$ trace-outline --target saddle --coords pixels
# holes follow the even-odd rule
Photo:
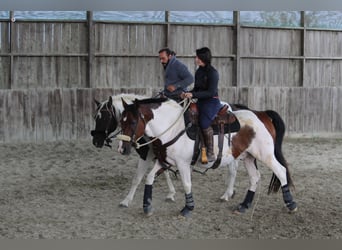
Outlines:
[[[229,144],[230,142],[230,134],[239,131],[240,127],[240,124],[236,117],[233,113],[228,110],[228,105],[224,104],[218,112],[213,121],[211,127],[213,128],[214,134],[219,136],[218,144],[219,152],[216,160],[212,166],[213,169],[218,167],[221,161],[224,137],[225,134],[228,134],[229,138]],[[192,161],[191,166],[195,164],[198,158],[200,150],[199,147],[200,141],[204,145],[202,133],[199,127],[198,122],[198,118],[199,114],[197,104],[195,103],[191,103],[188,110],[185,114],[185,119],[186,123],[191,122],[192,125],[187,131],[188,136],[195,141],[194,152]]]

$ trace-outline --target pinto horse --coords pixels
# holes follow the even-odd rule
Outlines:
[[[95,124],[95,129],[91,131],[93,145],[101,149],[104,145],[110,146],[111,138],[111,134],[117,130],[123,109],[121,98],[125,98],[128,102],[137,98],[146,98],[146,97],[130,94],[121,94],[114,96],[110,96],[108,100],[101,102],[94,100],[97,106],[96,111],[94,116]],[[137,152],[140,155],[135,175],[132,180],[130,189],[126,197],[121,201],[119,205],[123,207],[128,207],[132,201],[134,197],[137,188],[148,169],[148,167],[153,165],[154,159],[153,151],[148,146],[138,149]],[[164,173],[169,190],[165,200],[175,201],[174,197],[176,192],[168,171],[164,171]]]
[[[192,160],[194,141],[189,138],[186,134],[186,128],[183,116],[185,109],[175,102],[175,101],[163,98],[157,99],[153,98],[140,100],[136,99],[132,104],[128,104],[122,99],[124,110],[120,121],[122,130],[122,134],[117,137],[122,141],[120,152],[123,154],[129,154],[132,147],[140,148],[139,139],[146,135],[150,137],[150,142],[153,146],[154,152],[158,160],[147,177],[145,185],[143,207],[145,214],[151,215],[153,211],[152,202],[152,189],[155,176],[160,170],[169,166],[176,166],[180,174],[185,194],[185,205],[180,214],[186,217],[190,216],[195,204],[192,194],[191,175],[191,169],[190,165]],[[286,165],[284,167],[277,159],[275,153],[275,147],[274,140],[265,126],[255,113],[249,110],[239,110],[233,112],[241,127],[239,131],[232,135],[230,141],[225,137],[225,142],[223,148],[224,153],[220,165],[229,165],[235,160],[241,159],[251,164],[246,164],[251,184],[255,184],[248,191],[244,201],[240,205],[237,210],[243,212],[250,204],[253,198],[257,183],[260,175],[254,164],[255,160],[259,160],[273,171],[274,175],[278,179],[283,193],[283,199],[290,212],[296,211],[297,207],[296,203],[293,199],[289,187],[291,178]],[[274,181],[270,184],[277,185],[278,181]],[[214,137],[214,142],[218,140]]]

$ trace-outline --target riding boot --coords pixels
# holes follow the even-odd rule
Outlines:
[[[213,152],[213,129],[210,125],[207,129],[202,129],[203,136],[204,138],[204,142],[206,147],[207,155],[208,162],[211,162],[216,160],[216,158]]]

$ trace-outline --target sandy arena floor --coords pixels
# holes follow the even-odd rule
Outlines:
[[[61,239],[122,239],[235,239],[239,238],[258,239],[279,239],[288,238],[311,239],[342,239],[342,233],[342,180],[342,139],[286,139],[283,145],[283,152],[290,165],[296,188],[293,194],[299,208],[297,214],[289,214],[284,210],[281,192],[268,196],[266,192],[272,172],[264,166],[259,167],[262,177],[252,208],[244,215],[234,215],[231,210],[243,200],[248,184],[247,173],[242,164],[239,168],[235,188],[236,196],[228,202],[219,201],[219,197],[224,193],[227,170],[223,168],[209,171],[204,176],[193,172],[193,193],[196,207],[191,217],[186,219],[179,216],[179,212],[184,205],[184,195],[180,179],[172,178],[177,191],[176,202],[164,202],[167,189],[164,175],[158,178],[153,188],[153,204],[155,211],[151,217],[146,217],[142,211],[143,182],[139,187],[134,200],[129,208],[122,208],[118,205],[128,192],[138,159],[136,153],[128,157],[119,155],[114,149],[105,148],[97,149],[88,141],[59,142],[36,144],[12,143],[0,144],[0,238],[7,239],[38,238]]]

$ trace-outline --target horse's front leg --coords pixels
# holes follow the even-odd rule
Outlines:
[[[194,208],[194,201],[193,196],[191,190],[192,185],[191,182],[191,172],[190,163],[188,164],[184,163],[182,164],[176,164],[178,165],[178,169],[180,174],[184,189],[185,193],[185,206],[181,211],[181,215],[185,217],[189,217],[191,214],[191,212]]]
[[[228,165],[228,169],[227,184],[227,188],[226,192],[219,198],[223,201],[227,201],[234,196],[234,188],[236,176],[237,171],[239,162],[239,160],[234,160],[229,164]]]
[[[161,168],[160,163],[159,165],[158,159],[155,163],[153,168],[147,176],[146,179],[144,192],[143,203],[143,209],[144,213],[148,216],[150,216],[153,214],[152,199],[152,191],[153,185],[155,178],[156,174]]]
[[[175,198],[174,197],[176,193],[175,189],[170,176],[170,172],[168,171],[164,171],[165,179],[166,177],[167,184],[169,188],[169,191],[166,197],[166,201],[173,201],[171,202],[175,201]]]
[[[131,187],[129,192],[123,201],[120,202],[120,206],[123,207],[128,207],[132,200],[133,200],[136,190],[138,186],[142,180],[143,177],[147,171],[149,165],[152,165],[152,161],[151,158],[146,158],[148,159],[144,160],[141,158],[139,158],[137,169],[134,177],[132,180]]]

